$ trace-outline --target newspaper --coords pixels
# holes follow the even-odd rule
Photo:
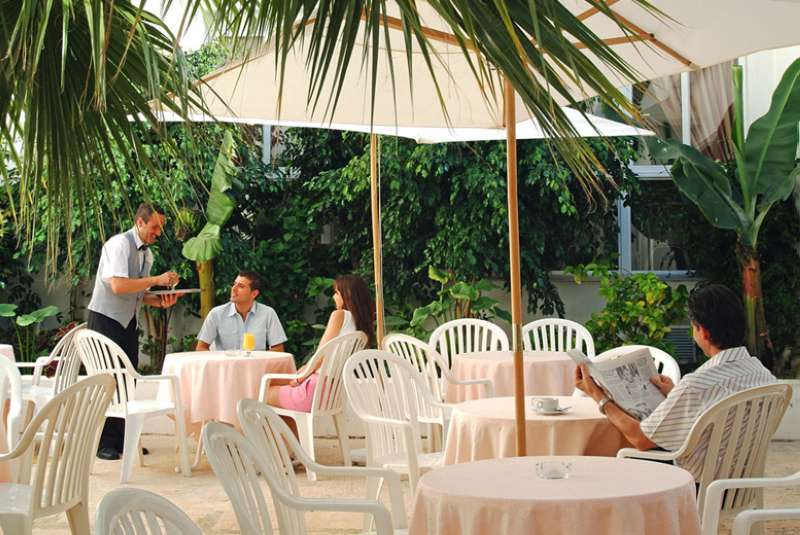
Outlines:
[[[617,405],[639,421],[650,415],[665,398],[658,388],[650,382],[650,378],[658,373],[653,360],[648,349],[643,348],[605,360],[591,360],[579,350],[568,351],[569,356],[578,364],[587,363],[590,374],[595,381]]]

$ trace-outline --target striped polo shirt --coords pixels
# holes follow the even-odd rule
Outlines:
[[[776,379],[761,363],[757,358],[750,356],[745,347],[737,347],[720,351],[694,372],[683,377],[653,413],[641,422],[641,430],[649,439],[660,447],[672,451],[679,449],[683,444],[692,426],[703,412],[716,402],[744,390],[775,383]],[[708,436],[704,436],[696,449],[677,459],[675,463],[690,472],[695,478],[699,480],[708,443]],[[729,417],[723,437],[721,448],[726,448],[733,420]]]

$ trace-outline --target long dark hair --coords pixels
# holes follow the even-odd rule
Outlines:
[[[345,309],[351,312],[357,329],[365,333],[368,338],[368,347],[374,347],[375,339],[374,324],[375,308],[370,289],[363,279],[355,275],[345,275],[337,278],[334,282],[334,291],[338,290],[342,297]]]

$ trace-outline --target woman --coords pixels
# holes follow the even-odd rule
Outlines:
[[[359,331],[364,332],[368,338],[368,347],[374,347],[374,329],[373,324],[374,306],[368,286],[360,277],[353,275],[344,275],[335,280],[333,297],[336,308],[331,314],[318,348],[338,336]],[[312,370],[307,364],[299,369],[300,377],[285,385],[270,386],[267,395],[267,402],[271,405],[297,411],[310,412],[317,379],[317,371],[324,359],[317,359]]]

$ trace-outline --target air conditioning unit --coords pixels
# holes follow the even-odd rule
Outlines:
[[[697,356],[697,348],[691,334],[691,325],[672,325],[671,332],[666,335],[666,340],[671,343],[675,350],[674,356],[681,366],[695,364]]]

